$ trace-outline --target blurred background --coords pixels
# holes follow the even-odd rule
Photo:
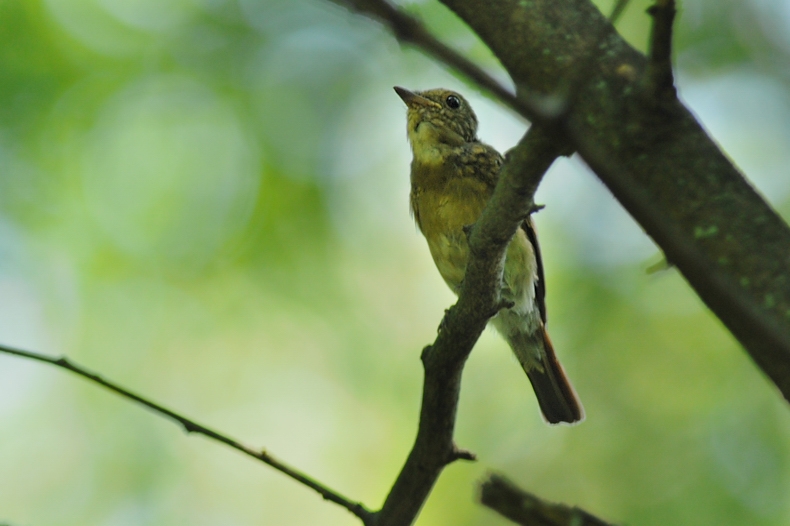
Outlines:
[[[373,509],[379,507],[414,440],[422,378],[420,349],[433,340],[445,308],[454,303],[407,211],[409,149],[405,136],[405,108],[391,86],[455,88],[467,95],[480,117],[482,138],[503,151],[517,142],[527,125],[415,49],[402,49],[380,25],[323,0],[28,0],[0,2],[0,342],[69,358],[198,421],[269,452]],[[549,328],[557,350],[586,407],[587,419],[581,426],[552,428],[544,424],[527,381],[505,343],[490,330],[484,334],[466,367],[456,442],[478,454],[479,463],[455,463],[445,471],[417,523],[421,525],[506,525],[505,521],[473,502],[476,484],[487,470],[497,470],[545,498],[578,505],[614,522],[643,526],[672,524],[775,525],[790,523],[790,412],[780,396],[675,271],[645,272],[662,258],[656,248],[579,159],[573,158],[552,166],[537,196],[548,207],[537,216],[547,272]],[[76,377],[43,365],[0,354],[0,525],[355,525],[356,518],[262,464],[200,437],[187,436],[171,423]],[[720,145],[781,214],[790,215],[790,32],[790,3],[786,0],[696,0],[681,2],[676,35],[679,93]],[[433,1],[402,3],[445,40],[506,81],[506,77],[485,47],[444,7]],[[634,47],[644,50],[649,27],[645,0],[633,0],[618,27]],[[613,1],[599,0],[606,13]]]

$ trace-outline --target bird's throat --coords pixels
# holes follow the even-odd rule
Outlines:
[[[436,166],[445,162],[452,149],[459,141],[464,142],[457,134],[426,121],[420,121],[413,127],[409,128],[408,138],[412,149],[415,164],[427,166]]]

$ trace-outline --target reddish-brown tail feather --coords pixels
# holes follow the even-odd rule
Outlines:
[[[535,392],[541,410],[546,420],[551,424],[579,422],[584,419],[584,413],[581,403],[557,358],[546,330],[541,328],[543,349],[541,368],[524,368]]]

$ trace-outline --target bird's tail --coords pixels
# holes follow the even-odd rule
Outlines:
[[[545,420],[552,424],[563,422],[572,424],[584,420],[584,411],[580,401],[557,358],[545,328],[541,327],[534,333],[528,335],[522,332],[509,335],[508,340],[532,385]]]

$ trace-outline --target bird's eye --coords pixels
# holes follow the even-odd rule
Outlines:
[[[446,98],[446,103],[448,107],[452,109],[456,109],[460,107],[461,106],[461,102],[459,98],[455,95],[451,95]]]

